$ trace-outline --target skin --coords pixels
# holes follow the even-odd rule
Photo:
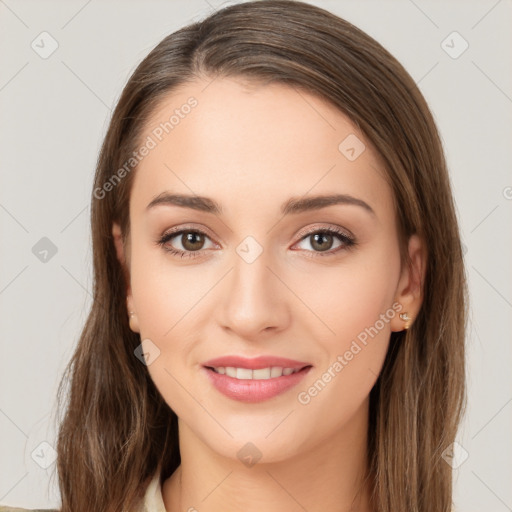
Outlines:
[[[369,396],[384,362],[391,332],[405,329],[397,313],[307,405],[301,404],[296,396],[314,384],[361,333],[398,301],[413,320],[421,305],[425,263],[424,247],[417,235],[410,238],[408,248],[413,265],[401,267],[392,192],[384,177],[384,169],[375,150],[344,114],[317,97],[280,84],[258,85],[235,78],[200,79],[168,94],[146,127],[146,135],[193,95],[199,104],[144,158],[137,169],[130,197],[130,230],[127,245],[123,247],[119,225],[112,225],[118,257],[129,277],[127,304],[132,329],[160,349],[160,354],[147,368],[160,393],[179,418],[181,465],[163,484],[162,493],[167,511],[236,511],[373,511],[368,486],[361,486],[366,452]],[[276,355],[308,362],[314,367],[298,386],[274,398],[254,404],[231,400],[215,390],[199,369],[205,360],[228,354],[247,356]],[[279,208],[288,198],[336,193],[349,194],[370,204],[375,216],[358,205],[337,205],[283,217]],[[164,191],[211,197],[224,207],[222,216],[166,204],[145,211],[152,199]],[[165,245],[202,253],[199,257],[186,259],[168,253],[155,241],[171,228],[182,227],[201,229],[207,237],[191,246],[179,234]],[[334,235],[324,245],[325,253],[303,229],[337,227],[354,235],[358,245],[335,252],[344,243]],[[355,134],[367,147],[358,158],[351,162],[337,147],[350,134]],[[249,265],[235,250],[247,236],[252,236],[264,251]],[[236,454],[249,441],[261,452],[261,460],[247,468]]]

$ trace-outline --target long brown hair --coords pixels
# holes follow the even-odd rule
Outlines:
[[[126,308],[126,277],[117,259],[112,234],[112,222],[119,222],[124,236],[129,232],[129,197],[136,166],[114,182],[114,175],[140,146],[145,123],[160,101],[174,89],[199,77],[237,76],[266,83],[279,82],[319,96],[347,115],[373,145],[382,159],[394,196],[403,265],[407,263],[407,240],[415,232],[424,240],[428,255],[422,307],[410,330],[391,333],[390,347],[380,376],[370,394],[370,418],[368,436],[368,467],[374,484],[372,497],[379,512],[449,512],[452,504],[452,468],[441,455],[454,441],[466,405],[465,374],[465,337],[467,310],[467,287],[457,220],[442,145],[432,115],[414,81],[393,56],[364,32],[329,12],[305,3],[287,0],[263,0],[230,6],[179,30],[162,40],[136,68],[117,103],[98,160],[91,203],[94,285],[92,307],[77,346],[58,389],[59,408],[67,398],[58,436],[57,465],[63,512],[117,512],[134,510],[157,470],[163,483],[180,464],[177,418],[153,384],[146,368],[134,354],[141,337],[130,330]]]

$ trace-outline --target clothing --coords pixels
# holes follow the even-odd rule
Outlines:
[[[148,487],[146,491],[142,508],[140,512],[166,512],[163,500],[161,485],[159,481],[160,474],[161,473],[157,472]]]
[[[140,512],[166,512],[163,500],[162,491],[159,479],[160,474],[157,472],[147,488]],[[0,505],[0,512],[60,512],[56,509],[33,509],[17,508],[12,506]]]

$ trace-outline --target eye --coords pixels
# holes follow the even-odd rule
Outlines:
[[[299,242],[299,244],[311,239],[310,245],[314,251],[306,250],[309,257],[324,256],[328,256],[350,248],[356,246],[356,241],[352,236],[338,228],[317,228],[306,233]],[[200,256],[204,249],[205,239],[211,240],[203,231],[196,229],[181,229],[164,234],[157,242],[165,251],[182,258],[194,258]],[[180,247],[176,248],[168,243],[176,238]],[[332,246],[335,239],[338,239],[339,245],[332,251]]]
[[[205,240],[210,238],[202,231],[195,229],[182,229],[182,230],[164,234],[158,241],[158,244],[162,246],[163,249],[176,256],[186,257],[195,257],[200,256],[200,252],[204,249]],[[178,249],[167,245],[172,240],[176,238],[179,246]]]
[[[354,237],[338,228],[326,228],[318,229],[310,231],[301,239],[301,243],[308,241],[309,245],[313,248],[313,251],[307,250],[309,253],[313,252],[313,254],[307,254],[311,257],[322,256],[329,256],[350,248],[355,246],[356,244]],[[339,245],[333,250],[331,250],[335,239],[338,239]]]

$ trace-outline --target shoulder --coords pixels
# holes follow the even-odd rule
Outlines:
[[[12,507],[10,506],[0,505],[0,512],[59,512],[58,510],[54,509],[29,509]]]

